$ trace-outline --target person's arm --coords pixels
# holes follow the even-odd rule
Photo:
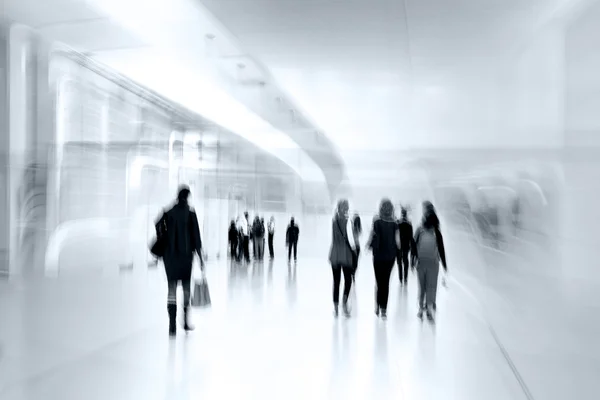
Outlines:
[[[346,226],[346,231],[348,239],[350,246],[353,251],[356,251],[356,241],[355,243],[353,224],[351,220],[352,219],[348,219]]]
[[[447,270],[446,257],[443,239],[443,235],[439,229],[436,229],[436,235],[438,250],[440,257],[441,262],[443,267],[446,272]]]
[[[415,233],[412,240],[412,247],[411,256],[412,266],[414,267],[418,259],[418,250],[417,252],[418,245],[420,238],[421,230],[422,229],[418,228]]]

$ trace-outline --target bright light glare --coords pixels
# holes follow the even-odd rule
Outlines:
[[[164,50],[140,56],[132,57],[129,61],[123,54],[107,53],[95,57],[100,61],[134,80],[212,121],[226,129],[239,135],[288,164],[303,180],[325,182],[322,170],[298,146],[290,137],[276,129],[231,96],[217,84],[201,54],[193,54],[193,70],[190,63],[182,62],[181,57],[166,49],[175,48],[178,44],[176,34],[181,31],[181,26],[190,26],[189,36],[193,36],[196,32],[193,21],[203,21],[201,11],[189,0],[150,0],[87,0],[88,4],[104,13],[146,41]]]

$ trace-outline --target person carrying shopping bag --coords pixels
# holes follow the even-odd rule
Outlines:
[[[195,330],[189,318],[191,290],[190,286],[191,282],[193,259],[196,253],[200,259],[200,266],[204,271],[204,264],[202,256],[202,243],[197,216],[194,210],[189,206],[188,201],[190,194],[189,188],[183,184],[179,191],[176,204],[162,215],[157,225],[162,231],[161,235],[164,239],[164,248],[163,259],[168,285],[167,306],[169,318],[169,334],[173,337],[176,333],[176,326],[177,306],[176,293],[178,284],[181,283],[184,295],[183,308],[184,313],[183,326],[185,331]]]
[[[415,249],[412,262],[413,266],[416,266],[419,282],[419,308],[418,317],[422,318],[425,312],[431,322],[434,318],[434,313],[436,309],[436,300],[440,261],[446,273],[447,268],[444,244],[440,228],[440,223],[433,204],[427,201],[423,203],[423,217],[421,225],[415,233]]]

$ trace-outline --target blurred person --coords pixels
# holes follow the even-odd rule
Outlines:
[[[409,255],[414,246],[413,227],[407,216],[407,208],[401,208],[401,218],[398,222],[399,226],[400,240],[400,248],[397,257],[397,262],[400,284],[403,285],[408,285]]]
[[[271,217],[268,224],[268,244],[270,259],[274,259],[274,249],[273,245],[275,229],[275,221],[274,216],[271,216]]]
[[[419,280],[419,308],[418,317],[422,318],[425,311],[429,320],[433,320],[433,314],[436,308],[436,300],[439,270],[439,263],[441,262],[444,269],[447,273],[447,268],[443,238],[440,229],[440,223],[433,205],[430,201],[423,202],[423,216],[421,224],[417,229],[415,233],[415,243],[413,255],[413,266],[416,262],[416,266]]]
[[[380,204],[379,213],[374,219],[368,246],[373,251],[373,263],[376,282],[376,302],[375,313],[383,319],[387,319],[387,309],[389,293],[389,282],[391,274],[400,244],[400,240],[399,227],[394,216],[394,207],[392,203],[389,199],[383,199]]]
[[[194,329],[190,322],[189,317],[191,290],[190,285],[194,253],[200,258],[201,269],[204,270],[204,264],[202,256],[202,243],[197,216],[194,210],[189,206],[188,201],[190,194],[190,189],[184,185],[179,190],[176,204],[162,215],[159,222],[165,228],[167,240],[165,253],[163,258],[168,285],[167,305],[169,317],[169,334],[172,336],[176,334],[176,322],[177,308],[176,293],[178,284],[181,283],[184,295],[183,305],[184,317],[184,322],[183,326],[185,331],[190,331]]]
[[[359,239],[362,234],[362,225],[360,216],[356,213],[355,213],[352,220],[352,230],[355,246],[355,250],[353,253],[352,276],[353,281],[355,281],[355,276],[357,269],[358,265],[358,261],[360,254],[360,243]]]
[[[352,285],[354,266],[354,255],[356,250],[354,229],[352,220],[348,216],[349,205],[347,200],[343,199],[338,202],[336,212],[332,221],[332,241],[330,249],[329,258],[333,274],[333,299],[335,316],[337,317],[339,313],[339,288],[341,279],[342,272],[344,276],[343,311],[346,317],[350,317],[350,311],[348,305],[348,299]]]
[[[231,219],[231,221],[228,234],[228,240],[230,247],[230,256],[232,260],[237,260],[237,253],[239,236],[235,221]]]
[[[265,230],[264,223],[257,215],[254,220],[253,229],[253,240],[255,248],[255,259],[259,261],[263,259],[264,253],[264,240]]]
[[[291,262],[292,251],[293,249],[294,260],[296,263],[297,259],[297,247],[299,235],[299,229],[295,221],[294,217],[291,217],[290,222],[286,231],[286,244],[288,248],[288,262]]]
[[[249,243],[250,241],[250,229],[249,216],[247,210],[241,220],[241,231],[243,247],[243,255],[246,262],[250,261]]]

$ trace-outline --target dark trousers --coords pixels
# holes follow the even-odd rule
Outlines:
[[[268,245],[270,258],[274,258],[274,248],[273,246],[274,234],[270,233],[268,235]]]
[[[349,295],[352,284],[352,275],[353,268],[348,266],[343,267],[339,265],[332,266],[333,278],[333,300],[334,304],[339,304],[339,289],[341,281],[341,277],[342,271],[344,276],[344,283],[343,302],[346,303]]]
[[[398,249],[397,262],[399,277],[400,283],[404,282],[407,283],[409,267],[409,249]]]
[[[358,261],[360,253],[360,249],[358,248],[356,248],[356,252],[355,250],[352,254],[352,275],[354,279],[354,277],[356,273],[358,265]]]
[[[288,261],[291,260],[292,251],[292,247],[293,249],[294,260],[297,260],[297,241],[295,242],[290,242],[288,245]]]
[[[230,244],[230,256],[232,260],[237,259],[237,252],[238,246],[237,241],[231,241]]]
[[[249,238],[248,236],[244,236],[243,239],[243,248],[244,258],[247,262],[248,261],[250,260],[249,245]]]
[[[389,293],[389,282],[391,274],[394,264],[395,260],[393,258],[392,260],[374,261],[374,270],[376,282],[376,303],[379,308],[383,310],[387,310],[388,301]]]

